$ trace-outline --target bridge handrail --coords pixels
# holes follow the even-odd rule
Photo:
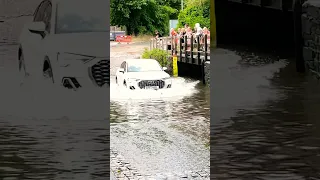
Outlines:
[[[171,46],[173,45],[173,49],[171,50],[174,50],[174,48],[178,48],[176,50],[180,49],[180,47],[184,48],[185,47],[191,47],[192,44],[194,48],[195,47],[200,47],[200,49],[192,50],[195,52],[199,52],[197,51],[204,52],[206,51],[204,50],[205,48],[207,52],[210,52],[210,48],[207,48],[209,47],[210,43],[210,36],[206,35],[200,36],[194,35],[192,36],[185,36],[181,37],[177,36],[171,37],[173,36],[155,38],[151,38],[150,41],[150,49],[158,48],[157,49],[167,50],[168,45]],[[206,48],[203,46],[209,46]],[[190,51],[190,49],[185,50],[188,51]],[[174,42],[173,44],[171,43]]]
[[[177,36],[162,37],[156,38],[151,38],[150,41],[150,50],[155,49],[160,49],[168,51],[171,56],[176,55],[180,57],[180,58],[184,57],[192,57],[196,56],[196,59],[198,59],[198,64],[201,64],[200,59],[204,59],[204,61],[207,61],[211,59],[207,57],[210,55],[210,50],[209,46],[210,40],[210,36],[206,35],[201,36],[193,35],[191,36],[185,36],[181,37]]]

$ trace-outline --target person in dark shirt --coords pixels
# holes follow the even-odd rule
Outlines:
[[[155,30],[155,38],[159,38],[163,36],[157,31],[159,30]]]

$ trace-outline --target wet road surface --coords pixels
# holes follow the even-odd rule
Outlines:
[[[174,87],[169,91],[163,91],[162,93],[158,91],[145,91],[130,93],[126,91],[111,89],[111,120],[111,140],[111,150],[121,155],[125,162],[140,174],[145,177],[152,178],[169,177],[180,178],[187,177],[191,179],[209,179],[209,129],[209,121],[210,117],[209,110],[209,90],[196,82],[187,80],[180,78],[173,80]],[[117,165],[115,161],[113,169],[117,169]],[[127,174],[131,175],[129,167]]]
[[[214,83],[211,88],[218,95],[213,97],[212,101],[213,119],[211,123],[211,168],[212,178],[221,180],[240,179],[282,179],[294,180],[299,179],[320,179],[320,140],[319,107],[320,88],[319,81],[311,76],[296,73],[294,63],[270,54],[253,53],[249,51],[239,50],[233,53],[225,50],[217,50],[215,54],[216,60],[213,64],[212,79]]]

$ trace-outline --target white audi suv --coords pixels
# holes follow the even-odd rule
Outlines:
[[[156,90],[161,89],[171,88],[172,84],[172,81],[169,74],[165,72],[166,67],[161,67],[157,60],[151,59],[130,59],[122,62],[121,66],[118,69],[116,73],[116,82],[118,85],[122,85],[129,89],[133,90],[140,89],[152,89]]]
[[[23,29],[20,36],[18,58],[18,66],[22,81],[29,76],[33,79],[44,79],[51,83],[74,89],[82,87],[104,87],[110,85],[109,77],[110,69],[110,57],[108,57],[109,45],[109,25],[108,16],[106,11],[107,3],[105,0],[43,0],[39,5],[35,11],[32,22],[27,23]]]

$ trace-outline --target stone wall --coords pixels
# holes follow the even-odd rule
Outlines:
[[[304,43],[303,46],[303,56],[305,63],[306,68],[312,72],[316,73],[316,74],[320,75],[320,1],[316,0],[309,0],[304,3],[302,9],[302,31]]]
[[[205,80],[206,85],[210,87],[210,61],[206,61],[208,62],[205,62],[204,68]]]

